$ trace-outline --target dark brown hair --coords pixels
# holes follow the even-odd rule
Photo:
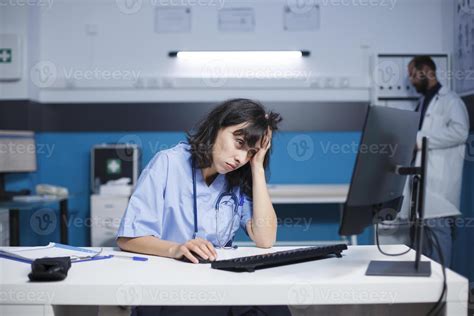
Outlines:
[[[262,139],[269,126],[272,131],[278,130],[278,124],[282,119],[280,114],[272,112],[266,113],[265,108],[259,102],[247,99],[232,99],[222,103],[215,108],[202,120],[198,124],[196,129],[187,133],[187,139],[190,145],[191,156],[195,164],[196,168],[203,168],[210,167],[212,163],[212,149],[219,130],[226,127],[240,124],[245,122],[249,124],[233,133],[244,136],[245,145],[251,148],[255,146],[258,140]],[[226,179],[228,184],[231,188],[239,186],[242,192],[251,198],[252,196],[252,177],[250,164],[246,164],[238,169],[226,174]],[[263,167],[268,171],[271,149],[271,147],[264,157]]]
[[[418,70],[420,70],[425,66],[429,67],[432,70],[436,72],[436,65],[430,56],[424,55],[418,55],[420,56],[416,56],[409,62],[414,64],[412,65]]]

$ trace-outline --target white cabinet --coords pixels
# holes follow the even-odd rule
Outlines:
[[[125,211],[128,204],[129,198],[128,196],[98,195],[91,195],[91,246],[96,247],[116,247],[115,237],[120,224],[121,219]]]

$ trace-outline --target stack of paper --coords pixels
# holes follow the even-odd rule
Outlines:
[[[31,247],[18,249],[4,247],[0,248],[0,258],[9,259],[28,263],[34,261],[35,259],[49,257],[70,257],[72,262],[86,261],[111,258],[113,256],[104,256],[100,255],[101,249],[97,251],[88,249],[55,243],[50,243],[46,246]]]

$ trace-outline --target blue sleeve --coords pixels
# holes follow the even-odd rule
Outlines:
[[[247,195],[243,195],[243,200],[242,211],[240,221],[240,225],[247,235],[248,237],[249,235],[246,226],[247,222],[252,218],[253,210],[253,202]]]
[[[164,208],[164,200],[168,171],[168,158],[166,154],[158,153],[142,172],[139,178],[135,189],[131,197],[117,233],[117,237],[130,237],[153,236],[161,238],[162,234],[162,228]]]

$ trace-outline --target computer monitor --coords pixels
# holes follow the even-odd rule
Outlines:
[[[415,231],[416,257],[414,262],[408,261],[371,261],[365,275],[392,276],[431,276],[431,266],[429,261],[419,261],[422,250],[423,222],[426,174],[427,170],[428,139],[424,137],[422,143],[421,167],[412,166],[420,116],[417,112],[375,106],[369,108],[365,123],[353,173],[347,201],[344,206],[339,233],[343,235],[359,234],[367,227],[388,219],[393,220],[399,211],[403,200],[403,192],[407,175],[414,175],[414,188],[416,197],[413,214],[419,214],[414,223]]]
[[[395,171],[397,166],[410,166],[414,153],[419,120],[419,113],[410,111],[378,106],[371,106],[368,111],[365,122],[357,155],[347,199],[344,208],[339,231],[339,235],[353,235],[362,233],[365,228],[385,219],[394,219],[401,207],[403,199],[403,191],[407,176],[398,175]]]
[[[6,130],[0,130],[0,200],[7,200],[18,193],[19,194],[26,192],[5,192],[5,174],[10,173],[18,173],[33,172],[37,170],[36,151],[34,132],[30,131]]]

